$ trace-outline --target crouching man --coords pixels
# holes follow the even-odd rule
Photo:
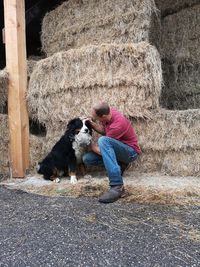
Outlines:
[[[104,203],[110,203],[115,201],[119,199],[125,193],[122,176],[124,171],[127,167],[129,163],[135,160],[141,152],[138,142],[137,137],[133,128],[130,121],[122,114],[114,108],[110,108],[107,103],[100,103],[95,105],[92,109],[92,118],[90,121],[92,128],[97,132],[103,135],[98,140],[98,144],[91,144],[91,151],[83,155],[83,162],[87,165],[100,166],[104,166],[107,172],[109,180],[110,189],[99,198],[99,202]],[[93,122],[95,121],[99,123]]]

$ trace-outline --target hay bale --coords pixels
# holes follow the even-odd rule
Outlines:
[[[9,147],[9,136],[8,119],[8,115],[6,114],[0,114],[0,175],[9,175],[10,171],[10,166]],[[44,148],[46,147],[44,145],[46,141],[46,137],[39,137],[32,135],[30,135],[30,140],[29,138],[30,146],[30,167],[29,165],[30,170],[35,172],[35,168],[37,163],[39,159],[43,158],[44,154],[45,156],[47,152]]]
[[[124,44],[120,45],[110,44],[105,44],[98,46],[89,46],[54,54],[53,56],[43,60],[38,63],[31,76],[27,97],[28,101],[29,113],[41,123],[47,125],[60,121],[65,122],[74,117],[79,116],[89,116],[93,103],[102,100],[109,101],[110,104],[115,106],[127,115],[134,117],[149,117],[151,109],[157,108],[159,104],[159,98],[161,87],[161,67],[159,54],[156,49],[147,43],[143,42],[138,44]]]
[[[41,137],[33,135],[30,135],[29,139],[30,147],[30,165],[29,167],[30,171],[35,173],[36,172],[36,168],[38,161],[44,158],[50,150],[45,150],[46,138],[47,137]]]
[[[154,112],[152,121],[143,121],[139,120],[133,122],[138,135],[139,143],[143,152],[139,160],[133,165],[132,169],[135,170],[146,173],[151,172],[160,172],[171,175],[192,176],[200,176],[200,110],[172,111],[161,109]]]
[[[161,109],[153,112],[153,119],[149,121],[143,121],[139,120],[134,123],[139,138],[139,142],[141,146],[143,151],[149,150],[154,151],[182,151],[184,152],[190,150],[200,149],[200,110],[195,110],[173,111]]]
[[[151,20],[156,9],[155,4],[153,0],[143,0],[139,1],[125,0],[104,0],[100,1],[96,0],[70,0],[65,2],[54,10],[46,14],[42,23],[42,35],[41,33],[42,50],[49,56],[57,52],[64,51],[73,48],[80,48],[81,46],[93,44],[94,45],[98,45],[102,43],[124,43],[145,41],[149,41],[149,33]]]
[[[41,59],[40,57],[36,58],[35,57],[33,58],[29,58],[27,61],[27,79],[29,80],[32,73],[34,69],[34,68],[39,60],[41,60]]]
[[[7,103],[8,93],[8,82],[9,74],[7,73],[6,68],[2,70],[0,70],[0,113],[4,113],[5,108]],[[40,57],[34,57],[27,60],[27,77],[28,81],[29,81],[31,73],[32,73],[35,66],[38,60],[42,58]]]
[[[145,150],[137,161],[133,162],[129,170],[134,171],[141,173],[155,173],[153,172],[160,173],[165,175],[178,176],[195,176],[200,177],[200,149],[193,149],[195,150],[179,151],[163,151]]]
[[[3,175],[8,175],[9,173],[9,165],[10,167],[9,160],[9,154],[8,149],[9,141],[8,124],[8,116],[5,114],[0,114],[0,174]]]
[[[179,64],[172,64],[164,60],[163,69],[163,78],[165,82],[165,86],[161,94],[161,106],[171,109],[195,109],[200,108],[200,64],[192,64],[192,62],[183,62]]]
[[[200,30],[200,4],[193,7],[185,9],[175,14],[168,16],[163,19],[162,26],[161,51],[162,57],[168,60],[172,63],[178,64],[185,61],[195,63],[200,63],[200,39],[198,38]]]
[[[177,109],[200,108],[200,44],[200,40],[198,37],[200,30],[200,4],[181,11],[176,14],[170,15],[163,19],[163,26],[161,46],[161,53],[163,61],[163,74],[165,86],[162,91],[161,102],[161,106],[173,109]]]
[[[1,70],[0,71],[0,111],[2,112],[6,104],[7,99],[7,95],[8,81],[8,74],[5,69]]]
[[[193,6],[197,4],[199,4],[199,0],[155,0],[155,2],[158,8],[161,12],[162,17],[164,17],[170,14],[176,13],[182,9],[184,9]]]

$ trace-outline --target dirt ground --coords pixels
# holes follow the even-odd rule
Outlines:
[[[105,267],[109,266],[118,267],[132,266],[137,267],[179,267],[200,266],[200,207],[193,205],[183,205],[139,204],[135,202],[127,203],[124,199],[108,205],[98,203],[96,197],[53,197],[29,193],[19,189],[9,189],[1,184],[0,189],[0,267],[24,267],[45,266],[64,267],[81,266],[96,267],[100,266]]]

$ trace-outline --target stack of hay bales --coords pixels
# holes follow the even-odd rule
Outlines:
[[[163,110],[159,108],[159,102],[162,80],[160,56],[155,47],[148,43],[150,39],[149,33],[152,21],[152,12],[155,8],[153,0],[134,1],[130,0],[104,0],[100,1],[94,0],[69,0],[45,16],[42,26],[42,40],[43,50],[49,57],[38,62],[35,66],[31,75],[27,95],[30,118],[46,126],[47,132],[46,137],[30,136],[31,154],[31,167],[35,166],[37,161],[47,154],[66,129],[66,125],[68,120],[77,116],[85,117],[90,114],[91,106],[96,102],[104,100],[116,107],[131,119],[138,135],[140,144],[143,152],[140,159],[133,164],[133,169],[142,172],[153,172],[157,171],[172,175],[200,175],[200,110],[176,111]]]
[[[3,113],[6,113],[6,107],[8,99],[8,74],[5,68],[4,70],[0,70],[0,174],[7,175],[9,174],[10,170],[9,149],[9,142],[8,121],[8,115]],[[35,165],[38,159],[38,156],[41,157],[44,155],[43,150],[43,144],[44,140],[45,139],[36,137],[37,136],[30,135],[30,168],[32,169]],[[31,74],[34,68],[34,67],[39,59],[34,57],[35,58],[28,59],[27,62],[27,71],[28,81],[29,79]]]
[[[77,1],[70,0],[45,16],[42,26],[42,38],[43,50],[49,57],[39,62],[31,76],[28,94],[28,101],[29,111],[33,119],[37,120],[46,126],[47,134],[43,148],[43,154],[47,153],[64,132],[68,120],[77,116],[87,116],[90,112],[92,104],[101,100],[107,101],[132,119],[143,151],[140,160],[135,163],[133,169],[142,172],[152,172],[159,171],[172,175],[199,175],[200,135],[199,129],[200,119],[200,111],[168,111],[159,108],[159,100],[162,82],[160,57],[156,49],[148,43],[149,39],[150,26],[152,22],[152,11],[155,7],[153,1],[97,1],[93,0]]]
[[[172,109],[177,109],[200,108],[200,41],[199,37],[200,27],[200,4],[198,4],[180,11],[176,13],[163,18],[162,27],[161,56],[163,60],[165,86],[162,95],[162,106]]]
[[[135,1],[131,0],[81,0],[70,0],[63,3],[63,4],[45,16],[42,25],[42,33],[41,38],[43,51],[49,56],[57,52],[64,51],[71,49],[78,48],[87,45],[99,45],[103,43],[114,43],[116,44],[145,41],[149,41],[149,35],[152,21],[154,20],[155,10],[155,4],[153,0],[139,0]]]

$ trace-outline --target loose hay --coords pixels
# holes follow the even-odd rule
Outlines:
[[[79,48],[85,45],[98,45],[102,43],[125,43],[134,42],[149,41],[149,34],[152,15],[156,10],[155,4],[153,0],[143,0],[139,1],[127,0],[100,0],[102,1],[94,0],[71,0],[65,2],[54,10],[49,13],[47,13],[42,22],[42,31],[41,38],[43,51],[49,56],[57,52],[64,51],[73,48]]]
[[[199,188],[190,187],[176,188],[172,189],[165,187],[150,186],[145,184],[139,183],[138,186],[136,182],[127,181],[125,180],[125,186],[126,192],[125,197],[118,201],[134,202],[139,203],[146,203],[180,205],[200,205]],[[49,196],[56,196],[85,197],[94,197],[96,198],[108,190],[108,181],[105,177],[102,179],[94,178],[89,181],[85,180],[86,179],[79,180],[79,183],[75,185],[70,184],[70,182],[66,180],[61,182],[60,184],[51,183],[44,185],[37,186],[31,185],[20,185],[20,183],[18,187],[28,192]]]
[[[151,109],[157,108],[159,104],[159,98],[161,87],[161,67],[159,54],[155,48],[147,43],[143,42],[138,44],[124,44],[120,45],[110,44],[105,44],[98,46],[89,46],[55,54],[53,56],[39,62],[32,73],[29,85],[28,98],[29,113],[33,114],[33,117],[46,125],[50,125],[54,122],[64,121],[65,122],[70,118],[78,116],[86,116],[90,113],[93,103],[102,100],[109,101],[110,104],[115,106],[127,115],[134,117],[149,117]]]

